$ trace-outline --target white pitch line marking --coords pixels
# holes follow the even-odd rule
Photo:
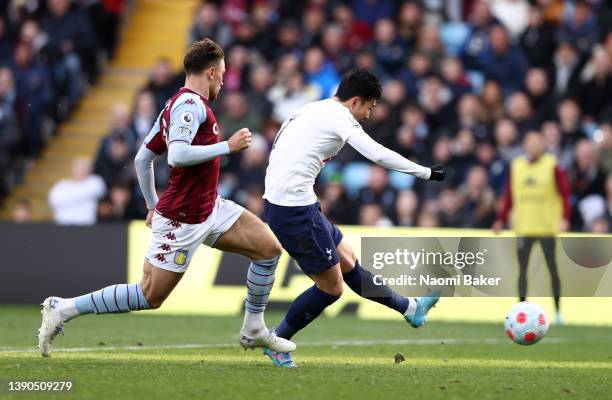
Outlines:
[[[451,345],[468,344],[481,344],[494,345],[507,342],[509,343],[508,339],[502,338],[474,339],[438,338],[439,339],[400,339],[366,340],[350,340],[307,342],[297,342],[298,346],[311,347],[358,346],[385,345],[434,345],[443,343]],[[59,348],[52,350],[55,352],[76,352],[122,351],[143,350],[186,349],[205,349],[216,348],[239,347],[237,343],[197,344],[156,345],[146,346],[109,346],[89,347]],[[7,348],[0,349],[0,353],[8,354],[17,353],[38,353],[39,349],[22,349]],[[548,338],[539,343],[559,344],[566,341],[566,339],[560,338]]]

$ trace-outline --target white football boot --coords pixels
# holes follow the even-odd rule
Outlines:
[[[38,336],[38,347],[43,357],[50,357],[52,342],[59,333],[63,334],[64,320],[57,306],[62,299],[57,297],[47,297],[41,305],[43,306],[41,311],[42,317],[42,321]]]
[[[262,334],[256,337],[252,337],[242,330],[240,333],[240,344],[244,349],[267,348],[276,352],[284,353],[293,351],[296,349],[296,345],[291,341],[277,336],[274,331],[266,329]]]

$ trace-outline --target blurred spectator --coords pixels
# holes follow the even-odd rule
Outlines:
[[[125,10],[126,0],[95,0],[85,4],[88,4],[89,15],[100,44],[107,53],[109,58],[113,58],[116,46],[118,45],[121,17]]]
[[[457,135],[452,144],[453,153],[454,157],[453,162],[453,166],[455,170],[455,176],[459,182],[463,182],[466,178],[468,170],[476,163],[475,152],[476,144],[476,140],[473,132],[467,129],[462,129]]]
[[[562,133],[559,124],[555,121],[546,121],[541,125],[541,129],[546,150],[549,153],[555,155],[559,163],[564,169],[568,169],[573,161],[573,155],[570,146],[562,146]]]
[[[12,211],[12,222],[20,224],[29,223],[33,222],[33,215],[31,205],[29,201],[25,199],[18,199],[15,204]]]
[[[409,190],[399,191],[397,198],[395,210],[395,224],[399,226],[415,226],[418,206],[418,197],[414,191]]]
[[[555,107],[557,100],[550,87],[548,77],[545,70],[541,68],[531,68],[527,73],[525,84],[526,89],[529,100],[534,110],[534,115],[537,122],[540,123],[543,121],[551,119],[555,117]]]
[[[4,17],[0,15],[0,60],[4,61],[11,58],[13,51],[13,44],[9,37],[9,33],[7,29],[7,25]]]
[[[493,79],[499,82],[503,90],[510,91],[520,89],[522,85],[522,78],[526,73],[528,65],[527,60],[519,48],[510,44],[507,32],[502,26],[493,26],[490,30],[490,48],[482,55],[480,63],[483,72],[488,79]]]
[[[369,185],[359,191],[358,198],[358,202],[361,204],[377,204],[380,208],[380,212],[386,216],[393,214],[395,207],[395,203],[397,196],[397,190],[389,185],[388,177],[388,173],[386,169],[377,165],[372,165],[370,168],[370,174],[368,184]],[[371,215],[375,214],[370,211]]]
[[[467,223],[469,217],[467,213],[463,208],[463,199],[459,194],[455,188],[445,188],[440,194],[439,200],[440,212],[440,226],[445,227],[453,227],[455,228],[469,226]]]
[[[156,101],[156,109],[160,110],[165,106],[165,102],[179,89],[182,84],[173,73],[171,62],[168,58],[162,57],[156,61],[152,69],[151,77],[144,90],[150,91],[154,94]]]
[[[408,68],[402,70],[398,78],[404,83],[406,90],[408,99],[413,100],[417,99],[419,90],[422,85],[422,83],[431,71],[431,60],[425,55],[419,52],[415,52],[410,55]]]
[[[553,59],[554,64],[555,87],[557,95],[562,96],[570,94],[575,91],[579,76],[583,63],[576,50],[570,42],[567,41],[559,43]]]
[[[249,55],[247,49],[242,46],[238,45],[233,47],[228,51],[226,65],[226,71],[224,77],[224,86],[226,91],[235,91],[243,89],[247,86],[248,74],[249,70],[248,65],[248,61]]]
[[[271,117],[272,109],[272,105],[267,97],[267,93],[273,83],[274,79],[271,67],[265,64],[253,66],[249,74],[249,88],[246,93],[246,100],[250,108],[255,114],[260,116],[264,121]]]
[[[423,21],[423,10],[418,1],[405,1],[402,5],[399,12],[398,33],[401,40],[406,44],[412,47],[416,43],[419,30]]]
[[[427,115],[427,121],[432,127],[432,129],[436,129],[444,125],[445,121],[452,120],[453,113],[452,104],[452,91],[436,76],[432,76],[424,79],[418,98],[418,103]]]
[[[380,64],[388,74],[395,75],[401,66],[406,54],[406,50],[402,42],[397,36],[396,28],[391,19],[381,19],[376,23],[374,31],[374,41],[372,47],[372,51]]]
[[[322,49],[318,47],[312,47],[305,52],[304,59],[304,67],[305,79],[307,83],[316,86],[321,94],[322,98],[332,97],[340,81],[340,78],[332,63],[327,60]]]
[[[519,134],[521,139],[527,131],[537,129],[538,122],[534,116],[532,106],[527,95],[522,92],[518,91],[511,94],[507,100],[507,115],[515,124]]]
[[[489,32],[490,28],[498,23],[492,16],[490,10],[488,1],[484,0],[475,0],[469,18],[469,26],[470,32],[465,42],[461,51],[461,58],[464,64],[467,69],[479,69],[483,56],[486,52],[489,45]]]
[[[271,54],[272,59],[276,59],[285,54],[293,54],[298,57],[301,58],[303,54],[299,47],[300,33],[300,27],[297,22],[291,19],[288,19],[280,22],[276,35],[276,42],[271,50]],[[265,49],[263,52],[266,53]]]
[[[228,138],[235,132],[242,128],[247,127],[256,132],[260,131],[262,127],[261,115],[252,112],[247,102],[245,95],[237,91],[225,93],[222,102],[222,106],[223,112],[219,122],[221,129],[223,138]]]
[[[594,144],[586,139],[581,139],[576,143],[575,150],[575,160],[574,167],[568,171],[571,191],[575,198],[572,216],[572,227],[580,230],[584,224],[589,224],[594,219],[598,217],[604,207],[600,198],[603,196],[606,177],[601,170],[598,165],[597,153]]]
[[[462,63],[458,58],[452,57],[447,57],[442,60],[440,70],[444,80],[451,90],[454,98],[458,98],[471,91],[471,85],[464,72]]]
[[[339,224],[346,224],[354,222],[354,211],[351,206],[352,201],[348,196],[339,176],[335,176],[329,181],[320,197],[321,206],[322,210],[332,223]]]
[[[503,94],[500,85],[495,81],[491,80],[487,80],[484,85],[482,95],[482,103],[484,111],[483,114],[483,122],[490,124],[494,124],[498,119],[503,117],[504,115]]]
[[[501,119],[496,123],[494,132],[496,144],[501,158],[504,162],[508,163],[521,153],[520,139],[515,125],[513,121],[508,119]]]
[[[94,167],[94,173],[99,176],[102,177],[107,187],[111,187],[119,182],[124,182],[129,180],[131,173],[130,169],[133,159],[133,152],[130,151],[129,145],[125,137],[121,135],[111,135],[106,143],[100,147]]]
[[[559,34],[559,39],[569,41],[583,54],[588,54],[592,46],[598,39],[599,35],[596,18],[593,14],[591,4],[585,0],[576,0],[574,6],[573,12],[571,16],[561,27]]]
[[[349,50],[344,47],[345,41],[345,32],[342,26],[338,24],[332,23],[327,25],[323,29],[321,42],[328,58],[334,65],[337,71],[344,71],[352,67],[353,54]]]
[[[263,184],[267,165],[268,145],[265,139],[259,134],[256,133],[252,135],[251,146],[242,152],[240,167],[237,184],[237,189],[233,196],[239,204],[246,204],[249,196],[254,190],[263,193]]]
[[[19,37],[19,42],[27,44],[31,47],[35,59],[40,57],[44,58],[45,55],[43,54],[46,50],[49,42],[49,37],[47,33],[43,31],[37,20],[25,20],[21,26]]]
[[[71,178],[61,180],[53,185],[49,193],[49,204],[52,210],[55,223],[62,225],[91,225],[96,223],[96,217],[97,203],[103,197],[106,192],[106,187],[102,178],[91,173],[91,162],[87,159],[80,158],[74,161]]]
[[[583,69],[582,78],[578,90],[578,95],[581,106],[586,118],[590,120],[598,119],[603,117],[603,113],[612,98],[612,74],[611,61],[607,52],[601,47],[596,47],[593,52],[590,63]]]
[[[599,234],[603,234],[610,233],[610,218],[600,217],[593,222],[591,226],[590,232],[592,233]]]
[[[359,225],[365,226],[369,226],[388,227],[393,225],[391,220],[384,214],[379,204],[375,203],[368,203],[361,206],[359,210]]]
[[[556,46],[555,27],[545,20],[541,7],[533,5],[529,8],[528,19],[528,25],[524,32],[520,35],[520,44],[530,64],[535,67],[551,68],[554,52]]]
[[[487,137],[487,128],[482,122],[482,109],[479,97],[471,93],[467,93],[460,98],[457,104],[457,123],[453,130],[458,131],[464,129],[472,131],[477,139],[483,139]]]
[[[115,137],[121,136],[126,144],[129,152],[135,151],[136,147],[136,134],[132,129],[130,110],[126,104],[122,103],[118,103],[113,106],[111,120],[110,133],[102,139],[102,143],[101,148],[107,151],[111,141]]]
[[[210,38],[224,48],[230,44],[232,40],[232,32],[229,26],[219,18],[219,14],[217,6],[212,2],[206,2],[199,7],[196,13],[196,18],[190,30],[189,37],[189,44],[206,38]]]
[[[18,95],[17,99],[18,103],[17,107],[20,123],[24,131],[24,151],[27,156],[36,157],[40,154],[44,144],[43,133],[43,120],[47,114],[47,110],[52,99],[50,72],[46,66],[33,60],[33,56],[31,47],[25,43],[17,46],[15,50],[14,61],[15,59],[15,77]]]
[[[12,186],[21,182],[33,159],[41,154],[44,145],[54,132],[58,124],[67,118],[77,105],[83,91],[82,82],[86,79],[93,84],[106,57],[112,56],[125,0],[96,0],[90,1],[46,0],[24,1],[3,1],[0,16],[0,165],[4,172],[0,184],[0,200]]]
[[[19,153],[18,145],[21,138],[18,122],[14,110],[14,104],[16,92],[12,73],[10,69],[6,68],[0,68],[0,168],[3,172],[0,182],[0,199],[6,195],[12,185],[12,173],[17,156]]]
[[[477,228],[487,228],[491,226],[495,219],[494,205],[495,201],[495,193],[488,184],[488,179],[487,170],[481,166],[474,166],[469,171],[467,175],[466,181],[459,189],[460,195],[463,197],[464,207],[467,213],[467,223],[471,226]]]
[[[54,78],[67,88],[67,96],[71,108],[76,104],[81,94],[80,75],[82,67],[90,79],[94,79],[97,74],[96,56],[95,52],[96,40],[90,21],[82,8],[71,8],[70,0],[47,0],[48,11],[42,19],[42,26],[49,38],[48,49],[49,56],[54,68]]]
[[[441,61],[445,56],[445,48],[441,41],[439,34],[439,28],[437,24],[429,23],[421,26],[418,36],[418,40],[416,46],[417,51],[419,51],[423,53],[431,60],[434,67],[439,70]]]
[[[431,211],[427,211],[425,212],[419,213],[418,220],[418,226],[424,228],[436,228],[441,226],[438,216],[435,212]]]
[[[395,2],[391,0],[351,0],[351,6],[355,12],[355,16],[357,20],[371,25],[375,24],[378,20],[386,18],[393,18],[395,11]]]
[[[294,72],[289,78],[286,84],[277,85],[271,88],[268,99],[273,103],[273,117],[277,122],[281,123],[285,120],[296,110],[301,106],[321,98],[321,92],[314,86],[305,84],[303,75],[298,72]]]
[[[133,141],[136,143],[137,147],[142,143],[144,139],[149,133],[158,115],[161,110],[157,110],[156,105],[155,98],[152,92],[144,90],[140,92],[137,96],[130,129],[134,135]]]
[[[562,134],[562,146],[572,146],[581,139],[586,138],[586,134],[582,128],[581,123],[581,111],[578,104],[574,98],[566,98],[561,100],[557,107],[557,112]]]
[[[476,153],[476,162],[487,171],[488,181],[490,185],[497,195],[498,195],[502,192],[506,179],[508,171],[508,164],[498,157],[497,150],[492,141],[488,140],[484,140],[477,144]]]
[[[347,48],[353,51],[361,50],[372,37],[372,30],[369,24],[360,21],[356,21],[353,10],[349,7],[341,4],[335,7],[333,13],[334,20],[341,25],[345,33],[345,44]],[[312,11],[308,10],[307,13]]]
[[[325,14],[321,8],[317,7],[309,7],[303,15],[302,18],[302,33],[300,37],[300,48],[307,48],[315,45],[321,42],[321,32],[322,28],[325,23]],[[336,21],[340,24],[350,33],[351,28],[344,24],[348,23],[346,15],[344,17],[338,16],[339,12],[338,11],[344,6],[338,6],[334,14]],[[352,10],[351,15],[349,18],[352,18]]]
[[[608,224],[608,230],[609,232],[612,227],[612,175],[608,175],[605,186],[606,204],[606,217]]]
[[[386,75],[382,67],[378,64],[376,59],[374,55],[371,51],[367,50],[361,50],[356,54],[354,62],[354,68],[361,68],[369,70],[382,80],[385,81]],[[403,73],[404,72],[400,73],[400,78]]]
[[[109,195],[103,198],[98,205],[97,212],[97,218],[98,222],[110,222],[125,221],[141,217],[139,212],[134,208],[134,204],[132,201],[132,191],[130,185],[122,184],[118,184],[110,187]]]
[[[598,158],[600,162],[600,166],[603,171],[606,175],[610,175],[612,172],[612,121],[602,125],[600,129],[601,137],[599,143],[599,149]]]

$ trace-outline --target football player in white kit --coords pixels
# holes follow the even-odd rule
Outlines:
[[[340,298],[344,282],[359,295],[382,304],[401,313],[410,325],[416,328],[424,324],[429,310],[438,300],[439,294],[435,293],[419,298],[406,298],[394,292],[387,286],[374,285],[371,273],[361,268],[355,254],[336,226],[329,222],[322,212],[313,188],[315,180],[321,169],[347,143],[368,159],[386,168],[410,174],[422,179],[441,181],[446,177],[446,170],[439,165],[430,168],[419,165],[377,143],[365,132],[358,121],[368,118],[371,110],[381,96],[381,87],[376,77],[365,69],[356,69],[343,76],[336,94],[333,98],[315,102],[303,106],[284,122],[277,134],[270,157],[265,180],[265,216],[269,225],[283,246],[315,284],[297,297],[276,330],[277,336],[289,339],[313,320],[328,306]],[[283,367],[296,367],[290,354],[263,349],[275,365]]]

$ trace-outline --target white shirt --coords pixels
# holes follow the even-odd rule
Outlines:
[[[311,103],[302,107],[284,122],[279,131],[275,140],[266,174],[264,198],[274,204],[284,206],[303,206],[315,203],[317,199],[313,188],[315,180],[326,161],[334,157],[347,142],[365,157],[385,167],[414,175],[423,179],[428,179],[432,170],[414,163],[379,144],[369,137],[347,107],[332,99],[328,99]]]
[[[529,2],[525,0],[493,0],[490,4],[491,12],[496,18],[500,20],[509,31],[512,37],[516,38],[526,29],[528,22]]]
[[[77,181],[65,179],[58,182],[53,186],[49,194],[49,203],[53,212],[55,223],[62,225],[92,225],[96,223],[98,202],[104,195],[106,191],[106,187],[102,178],[96,175],[92,175],[81,181]]]

